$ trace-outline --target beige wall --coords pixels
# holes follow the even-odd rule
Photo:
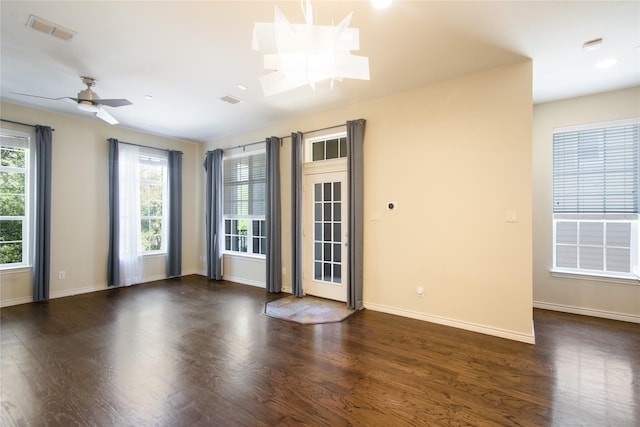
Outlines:
[[[106,139],[112,136],[124,141],[162,148],[183,150],[183,274],[199,272],[196,241],[196,236],[200,231],[198,225],[202,219],[196,210],[200,193],[200,181],[195,178],[201,170],[200,144],[158,137],[111,126],[93,118],[82,118],[44,112],[6,103],[1,103],[1,118],[28,123],[48,125],[54,128],[52,158],[52,212],[50,294],[51,298],[104,289],[106,285],[106,272],[108,232],[107,211],[108,146]],[[3,306],[31,301],[31,270],[10,270],[0,272],[0,302]],[[164,257],[145,257],[144,277],[146,281],[165,277]],[[58,279],[58,271],[66,271],[65,280]],[[12,127],[3,121],[2,127]],[[13,127],[24,131],[30,128]]]
[[[636,322],[640,322],[640,287],[637,282],[624,281],[586,280],[575,277],[553,277],[550,272],[553,254],[552,235],[552,135],[553,128],[622,119],[640,116],[640,87],[538,105],[534,109],[533,146],[533,272],[535,305],[540,307]]]
[[[531,62],[523,62],[327,112],[293,119],[260,130],[208,143],[208,149],[229,147],[260,140],[271,135],[285,136],[296,130],[312,130],[359,118],[367,119],[364,153],[365,172],[364,301],[367,308],[445,324],[532,343],[531,153],[532,109],[531,88]],[[290,273],[290,140],[286,139],[281,153],[283,216],[283,268]],[[265,264],[225,263],[224,275],[241,278],[246,274],[255,276]],[[518,223],[506,223],[506,212],[517,212]],[[392,212],[385,209],[387,201],[397,202],[398,208]],[[290,290],[291,278],[285,273],[282,284]],[[416,295],[418,285],[425,290],[423,298]]]

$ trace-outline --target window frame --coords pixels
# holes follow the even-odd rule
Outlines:
[[[137,175],[138,193],[137,201],[140,225],[138,240],[138,250],[141,256],[146,256],[166,254],[167,250],[168,222],[168,159],[166,153],[160,155],[154,150],[145,150],[141,148],[136,160]],[[141,175],[144,164],[154,165],[154,163],[162,167],[162,198],[161,203],[162,215],[143,215],[142,208],[143,199],[142,198],[142,185],[157,185],[158,180],[144,180]],[[161,231],[160,235],[161,243],[159,249],[149,250],[145,250],[143,246],[143,233],[142,220],[161,220]]]
[[[250,213],[255,206],[256,201],[251,197],[255,194],[253,185],[262,183],[265,186],[262,192],[266,198],[266,149],[262,147],[255,149],[233,154],[224,154],[223,161],[223,218],[222,222],[223,232],[223,254],[245,257],[250,257],[262,259],[266,259],[266,199],[264,201],[265,206],[262,209],[263,215]],[[253,179],[251,171],[248,171],[248,178],[245,184],[236,184],[241,181],[227,182],[227,176],[229,164],[232,160],[251,156],[264,156],[264,165],[265,170],[264,179]],[[230,205],[226,194],[231,187],[238,187],[241,185],[247,185],[246,214],[228,212]],[[247,231],[246,235],[234,232],[232,225],[233,221],[247,221]],[[243,237],[246,242],[246,251],[233,250],[233,239],[242,239]],[[259,235],[254,234],[254,222],[259,221]],[[255,252],[254,243],[254,239],[258,239],[259,248]],[[238,199],[236,200],[244,201],[244,199]]]
[[[631,125],[640,127],[640,117],[620,120],[557,128],[553,130],[552,165],[552,263],[551,272],[565,275],[617,280],[638,284],[640,276],[640,214],[635,206],[636,212],[620,212],[608,208],[605,201],[600,211],[582,211],[580,206],[576,208],[576,212],[569,212],[563,205],[557,210],[558,200],[556,196],[556,154],[555,143],[557,134],[597,130]],[[609,229],[613,224],[629,224],[630,235],[628,244],[621,245],[612,242],[609,236]],[[562,223],[575,223],[575,236],[570,236],[575,242],[564,241],[562,235],[558,235],[558,226]],[[592,242],[587,242],[588,232],[582,233],[583,227],[588,227],[589,223],[600,223],[602,230],[591,236]],[[620,260],[629,261],[629,272],[624,272],[610,269],[612,264]],[[565,265],[561,262],[563,248],[575,252],[570,254],[569,260],[575,258],[574,267]],[[639,170],[633,167],[636,187],[632,190],[637,198],[640,191],[638,184]],[[633,141],[635,153],[640,153],[640,138],[636,132]],[[618,260],[609,259],[609,253],[626,251]],[[601,263],[600,269],[589,268],[588,255],[593,256],[591,266]],[[578,168],[576,174],[580,173],[580,151],[578,147],[576,151]],[[603,192],[601,197],[605,197],[607,193],[603,182]],[[603,169],[603,181],[606,181],[606,169]],[[640,158],[635,160],[636,164],[640,164]]]
[[[348,155],[346,146],[347,132],[345,131],[338,132],[304,139],[304,163],[316,163],[321,162],[342,161],[346,159]],[[326,158],[327,149],[326,142],[334,139],[338,139],[337,153],[337,157]],[[323,151],[323,158],[321,159],[314,160],[314,144],[315,144],[320,142],[324,142]],[[341,147],[344,143],[344,155],[342,155]]]
[[[0,220],[22,220],[22,261],[19,263],[14,263],[0,264],[0,270],[8,270],[26,268],[32,267],[32,257],[33,241],[32,232],[34,225],[34,220],[33,211],[35,200],[34,183],[33,176],[35,164],[35,160],[33,142],[33,135],[28,132],[21,131],[5,128],[0,128],[0,133],[4,138],[11,139],[22,140],[22,143],[9,143],[0,141],[0,145],[5,146],[9,146],[24,149],[26,157],[24,170],[25,178],[25,188],[24,199],[25,197],[24,215],[20,216],[0,216]],[[5,167],[0,164],[0,171],[5,171],[23,173],[15,170],[9,170],[15,168]]]

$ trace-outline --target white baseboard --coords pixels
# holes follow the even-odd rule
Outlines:
[[[108,289],[105,283],[100,285],[87,286],[85,287],[72,289],[61,291],[55,291],[50,293],[50,299],[53,299],[65,297],[77,295],[93,292],[100,291]]]
[[[0,301],[0,308],[8,307],[11,306],[24,304],[33,302],[32,301],[32,297],[19,297],[21,298],[16,298],[4,300]]]
[[[628,314],[595,309],[578,307],[566,305],[552,303],[533,301],[533,307],[536,308],[569,313],[609,319],[634,323],[640,323],[640,315]]]
[[[51,291],[49,297],[51,299],[60,298],[111,289],[105,284],[100,284],[98,285],[92,285],[84,287],[64,290],[60,291]],[[29,303],[33,302],[33,298],[30,296],[26,297],[22,297],[5,300],[0,300],[0,308]],[[155,276],[144,277],[139,284],[168,279],[163,275],[157,275]],[[201,274],[196,270],[191,270],[183,272],[182,276],[197,274]]]
[[[202,274],[199,270],[195,269],[191,269],[193,270],[186,270],[181,273],[181,276],[196,275],[200,275]],[[206,276],[206,270],[204,275]]]
[[[535,335],[522,333],[488,326],[451,319],[439,316],[429,315],[422,313],[397,308],[383,305],[364,302],[365,308],[386,313],[429,322],[484,334],[531,344],[535,344]]]

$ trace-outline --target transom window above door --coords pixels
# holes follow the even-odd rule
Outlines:
[[[305,163],[337,159],[346,158],[347,156],[347,149],[346,132],[341,132],[336,134],[326,135],[319,137],[305,139]]]

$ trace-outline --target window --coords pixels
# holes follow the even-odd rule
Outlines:
[[[225,157],[223,165],[224,175],[224,210],[225,248],[227,252],[261,255],[266,254],[266,223],[265,219],[266,197],[266,155],[264,151],[245,153],[238,156]]]
[[[140,219],[140,248],[143,253],[161,252],[165,251],[165,242],[164,235],[167,221],[165,213],[166,209],[167,167],[167,161],[166,157],[154,157],[142,154],[138,157],[139,195]]]
[[[634,120],[556,130],[553,136],[553,193],[554,271],[624,278],[637,278],[639,263],[638,246],[640,151],[640,121]]]
[[[341,133],[315,138],[310,138],[306,140],[306,162],[313,162],[320,161],[343,158],[347,158],[347,148],[346,133],[342,132]]]
[[[29,134],[1,129],[0,134],[0,268],[29,266],[29,260],[30,204],[30,173],[31,169],[30,158],[30,139]]]

